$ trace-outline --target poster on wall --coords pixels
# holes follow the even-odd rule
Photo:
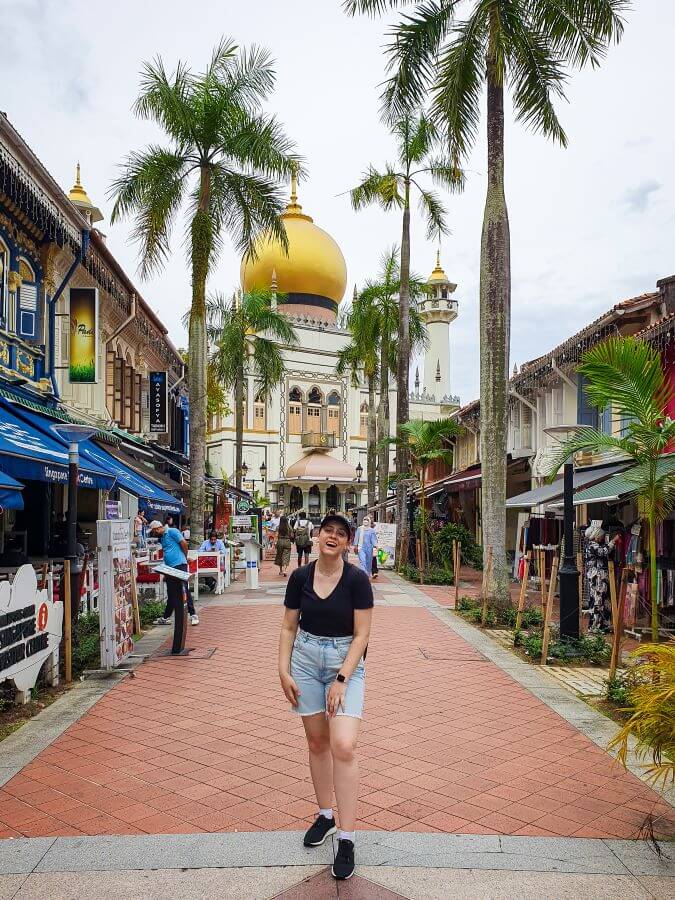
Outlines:
[[[120,664],[134,649],[133,637],[134,633],[132,595],[131,519],[97,520],[97,533],[100,594],[99,599],[101,664],[103,668],[110,669]]]
[[[375,522],[375,530],[377,535],[378,549],[377,553],[378,565],[383,568],[394,568],[394,564],[396,547],[396,534],[397,528],[396,524],[391,523]]]
[[[89,384],[98,383],[98,288],[70,288],[70,333],[69,378],[71,383]]]
[[[149,375],[150,428],[150,432],[155,433],[166,433],[168,430],[168,380],[166,371],[151,371]]]

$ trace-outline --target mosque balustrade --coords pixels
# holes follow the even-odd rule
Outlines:
[[[322,432],[303,432],[301,436],[301,448],[308,449],[330,450],[338,447],[338,441],[337,437],[334,433],[321,431]]]

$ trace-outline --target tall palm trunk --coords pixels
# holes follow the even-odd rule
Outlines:
[[[369,509],[375,505],[376,491],[377,440],[377,425],[375,403],[375,380],[374,376],[368,375],[368,392],[369,396],[367,422],[367,485],[368,505]]]
[[[389,437],[390,427],[389,388],[389,322],[385,314],[383,318],[383,325],[380,344],[380,389],[378,411],[378,422],[377,426],[380,443],[378,453],[378,489],[379,519],[384,519],[384,505],[387,500],[389,472],[389,446],[383,442]]]
[[[400,438],[400,426],[409,420],[409,375],[410,353],[409,314],[410,239],[410,184],[406,179],[404,202],[401,249],[399,306],[399,322],[397,368],[397,433]],[[400,532],[398,568],[407,561],[409,541],[409,526],[406,505],[406,489],[404,485],[397,484],[397,519]],[[405,445],[398,445],[396,456],[396,474],[400,475],[407,472],[409,467],[409,455]]]
[[[496,25],[493,12],[490,44],[487,56],[487,105],[488,183],[481,242],[480,293],[480,392],[483,546],[492,548],[492,583],[483,585],[487,595],[500,605],[508,603],[509,595],[505,542],[506,520],[507,416],[510,325],[510,295],[511,291],[509,222],[504,189],[504,93],[493,50]]]
[[[190,413],[189,426],[190,450],[190,544],[197,548],[204,540],[206,434],[207,412],[207,363],[206,306],[205,298],[209,259],[211,254],[213,238],[211,218],[209,214],[210,196],[210,170],[203,166],[201,174],[198,206],[191,225],[192,300],[189,326],[188,365],[188,378]]]
[[[238,369],[234,387],[235,417],[235,483],[237,488],[241,491],[242,485],[243,439],[244,421],[244,370],[242,365]]]

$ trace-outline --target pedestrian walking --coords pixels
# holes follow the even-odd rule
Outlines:
[[[188,570],[187,559],[188,543],[178,529],[167,525],[163,525],[159,520],[153,520],[149,526],[149,533],[158,539],[163,550],[164,561],[166,565],[187,572]],[[193,599],[185,581],[165,575],[167,594],[167,602],[163,616],[155,620],[155,624],[170,624],[172,612],[176,611],[177,605],[183,603],[183,591],[187,596],[188,613],[191,625],[196,626],[199,622]]]
[[[369,516],[365,516],[361,525],[357,529],[355,537],[353,550],[358,556],[361,569],[371,577],[372,574],[373,553],[377,546],[377,533],[372,525],[372,521]]]
[[[294,711],[302,717],[309,753],[309,764],[318,807],[318,816],[304,836],[304,846],[317,847],[337,831],[332,805],[334,792],[340,815],[338,849],[331,872],[336,879],[347,879],[353,874],[358,778],[357,744],[365,694],[365,657],[370,633],[373,602],[372,588],[365,574],[341,557],[351,538],[349,523],[341,514],[327,514],[321,522],[318,537],[318,559],[292,572],[286,591],[284,615],[279,644],[279,674],[283,690]]]
[[[275,557],[275,563],[279,568],[279,574],[284,577],[288,574],[286,571],[290,562],[291,549],[294,538],[294,534],[286,516],[280,518],[277,534]]]
[[[298,514],[297,518],[293,526],[295,535],[295,541],[298,557],[298,568],[303,565],[303,557],[305,564],[309,563],[309,557],[312,547],[313,525],[306,515],[303,509]]]

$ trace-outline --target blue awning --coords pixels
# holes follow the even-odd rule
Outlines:
[[[0,470],[0,509],[23,509],[24,506],[21,492],[24,486],[10,476]]]
[[[0,470],[16,478],[68,484],[68,450],[63,442],[49,430],[51,422],[45,417],[11,405],[6,401],[0,399]],[[84,463],[79,470],[78,483],[80,487],[109,490],[114,483],[114,476],[94,466]]]
[[[150,509],[158,512],[179,514],[185,509],[179,500],[113,456],[104,449],[88,439],[80,445],[80,452],[83,459],[87,459],[95,466],[111,473],[115,476],[118,486],[139,498],[139,506],[143,509]]]

